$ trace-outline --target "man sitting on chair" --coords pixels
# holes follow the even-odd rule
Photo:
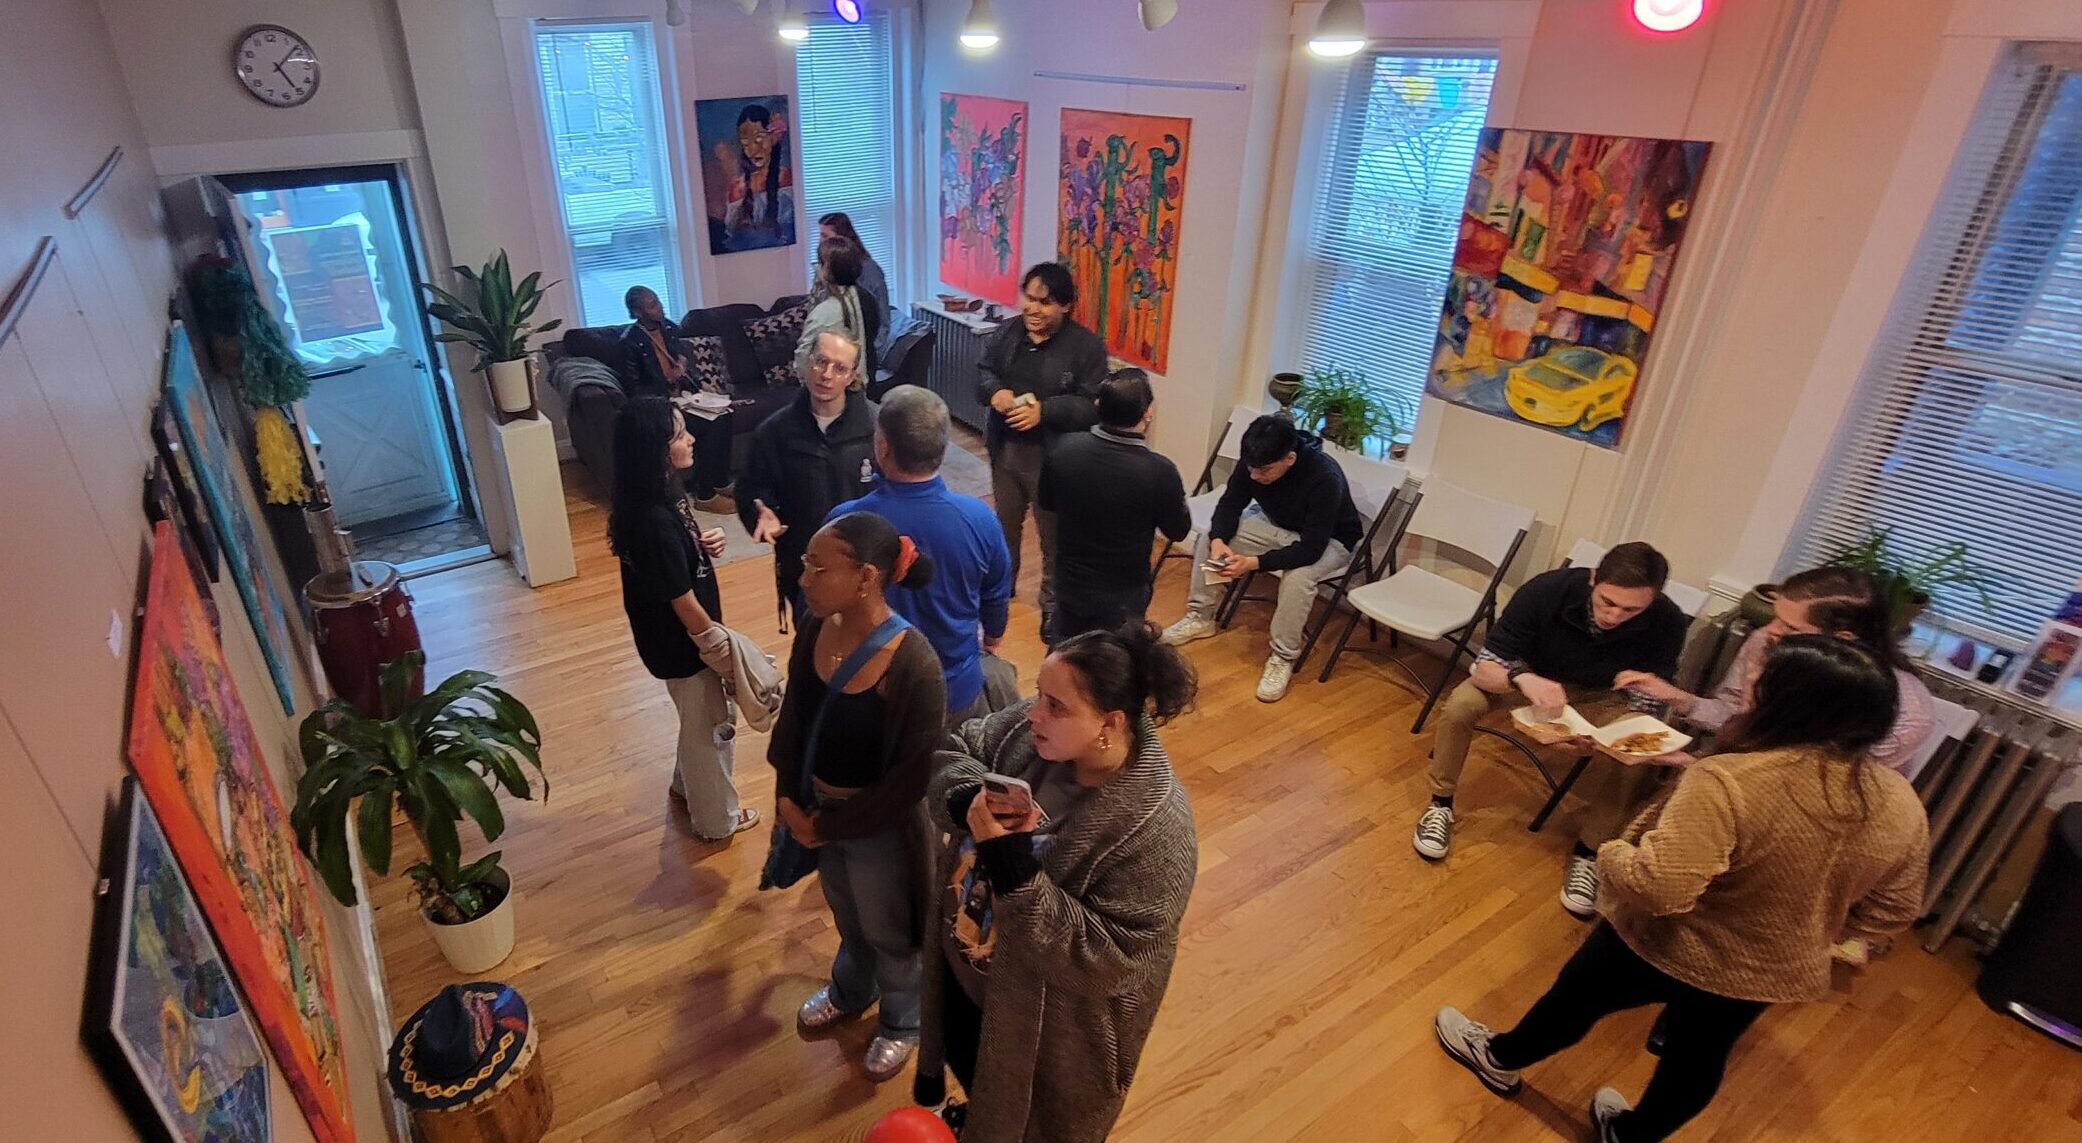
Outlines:
[[[1613,547],[1594,568],[1564,567],[1535,576],[1516,591],[1489,632],[1470,675],[1437,709],[1430,775],[1432,797],[1413,832],[1413,847],[1425,858],[1436,860],[1447,856],[1454,817],[1454,797],[1476,722],[1490,712],[1524,704],[1557,716],[1564,704],[1587,706],[1609,717],[1585,716],[1598,723],[1623,710],[1623,700],[1612,691],[1619,675],[1642,670],[1666,678],[1675,672],[1689,623],[1681,609],[1661,593],[1668,576],[1668,560],[1645,542],[1627,542]],[[1626,766],[1612,760],[1602,782],[1611,789],[1591,795],[1568,866],[1561,901],[1571,913],[1587,918],[1594,911],[1597,887],[1595,848],[1625,824],[1621,817],[1660,771],[1649,765]]]
[[[1239,460],[1212,515],[1211,527],[1196,540],[1187,614],[1164,631],[1164,641],[1175,646],[1218,633],[1214,614],[1222,585],[1258,571],[1282,573],[1270,632],[1271,650],[1255,694],[1261,702],[1274,702],[1285,696],[1320,584],[1343,573],[1362,534],[1362,524],[1339,464],[1323,452],[1320,439],[1299,429],[1283,415],[1264,415],[1251,422],[1240,439]]]

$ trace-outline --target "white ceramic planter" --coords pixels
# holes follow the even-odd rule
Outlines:
[[[494,362],[490,369],[490,382],[495,403],[500,411],[506,413],[518,413],[527,411],[534,403],[531,380],[526,359]]]
[[[484,916],[462,924],[440,924],[423,914],[422,918],[445,959],[459,972],[469,974],[484,972],[500,964],[511,954],[515,941],[513,910],[515,897],[508,874],[502,868],[495,876],[504,885],[505,891],[500,903]]]

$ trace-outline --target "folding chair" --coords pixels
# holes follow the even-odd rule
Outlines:
[[[1238,405],[1233,407],[1222,434],[1215,443],[1188,498],[1188,506],[1193,529],[1184,539],[1168,545],[1153,563],[1151,574],[1152,587],[1166,560],[1191,557],[1197,535],[1205,533],[1211,525],[1212,516],[1224,489],[1217,480],[1226,481],[1227,471],[1218,479],[1215,467],[1225,460],[1231,467],[1240,462],[1241,439],[1245,429],[1264,412],[1259,409]]]
[[[1296,670],[1305,662],[1353,583],[1376,578],[1375,542],[1393,518],[1399,517],[1396,527],[1387,529],[1389,553],[1400,538],[1400,527],[1407,523],[1413,503],[1401,495],[1408,482],[1408,469],[1402,463],[1376,460],[1357,453],[1326,445],[1325,452],[1340,464],[1358,512],[1371,521],[1346,566],[1336,579],[1318,585],[1319,600],[1327,589],[1330,606],[1319,621],[1311,620],[1307,627],[1304,644],[1295,661]],[[1253,572],[1228,586],[1214,613],[1219,625],[1226,629],[1243,602],[1276,602],[1276,596],[1249,596],[1248,589],[1261,573],[1281,579],[1283,572]]]
[[[1491,499],[1435,479],[1426,482],[1421,499],[1404,527],[1402,534],[1431,540],[1445,548],[1462,553],[1490,569],[1484,590],[1478,591],[1414,564],[1397,568],[1395,546],[1387,551],[1387,575],[1352,589],[1344,595],[1353,610],[1318,678],[1326,683],[1361,617],[1388,628],[1393,646],[1398,632],[1429,641],[1454,640],[1436,679],[1429,686],[1400,658],[1388,656],[1427,696],[1411,732],[1420,732],[1477,628],[1494,620],[1497,594],[1504,574],[1519,550],[1536,516],[1532,509]]]

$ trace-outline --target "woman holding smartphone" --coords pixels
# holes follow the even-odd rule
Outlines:
[[[878,1028],[865,1054],[864,1069],[876,1083],[892,1078],[916,1050],[920,1020],[921,916],[928,870],[927,824],[921,803],[945,725],[945,691],[940,663],[929,642],[889,609],[884,593],[892,584],[919,587],[931,580],[931,563],[883,517],[862,511],[835,518],[812,537],[804,553],[801,589],[810,614],[798,628],[788,671],[788,687],[770,740],[769,759],[777,774],[776,815],[798,842],[816,851],[818,876],[841,940],[829,982],[800,1006],[797,1023],[807,1032],[825,1029],[879,1004]]]
[[[1157,735],[1157,727],[1189,707],[1197,688],[1194,672],[1176,649],[1163,645],[1157,627],[1144,623],[1078,635],[1057,646],[1040,667],[1036,697],[960,728],[944,750],[926,802],[937,826],[952,839],[938,864],[937,955],[925,978],[925,1015],[915,1096],[924,1105],[944,1100],[947,1068],[961,1081],[969,1102],[942,1110],[966,1143],[1099,1143],[1116,1121],[1172,970],[1179,930],[1197,868],[1197,847],[1190,805]]]

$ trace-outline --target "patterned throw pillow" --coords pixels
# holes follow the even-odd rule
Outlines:
[[[729,395],[731,391],[722,339],[713,335],[685,338],[689,378],[700,391]]]
[[[809,305],[806,301],[787,309],[742,323],[743,328],[761,365],[770,371],[775,366],[789,368],[809,312]]]
[[[763,375],[765,382],[770,386],[785,386],[799,383],[799,379],[791,365],[783,364],[766,366]]]

